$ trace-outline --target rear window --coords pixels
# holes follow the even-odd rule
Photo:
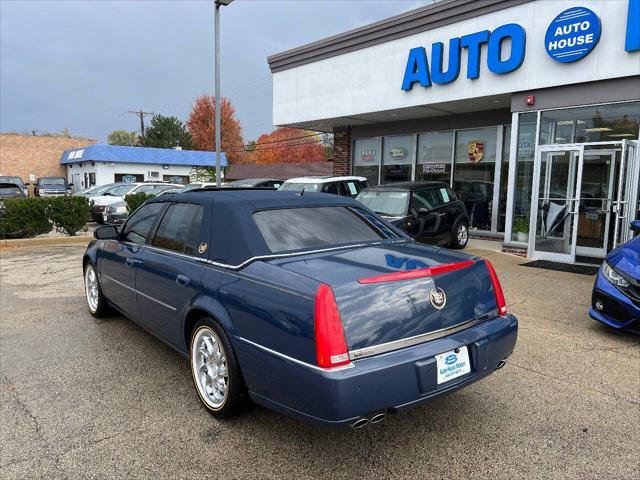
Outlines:
[[[297,250],[323,248],[344,244],[374,241],[386,238],[383,234],[372,226],[361,216],[352,209],[345,207],[306,207],[274,210],[260,211],[253,214],[254,219],[269,249],[274,253]]]

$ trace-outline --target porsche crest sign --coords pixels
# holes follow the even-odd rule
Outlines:
[[[468,144],[468,157],[472,164],[476,164],[480,162],[484,155],[485,142],[481,140],[471,140]]]

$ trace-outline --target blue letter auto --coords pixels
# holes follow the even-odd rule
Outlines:
[[[504,74],[516,70],[522,65],[525,56],[526,36],[525,30],[519,24],[507,24],[497,28],[491,33],[484,31],[449,40],[449,57],[446,62],[448,68],[443,68],[444,61],[443,54],[444,45],[439,41],[432,44],[431,54],[432,62],[430,71],[425,47],[417,47],[410,50],[405,70],[402,86],[403,90],[408,91],[412,89],[414,83],[418,82],[424,87],[430,87],[432,83],[442,84],[451,83],[459,77],[461,49],[468,49],[467,78],[471,79],[478,78],[482,44],[487,43],[487,65],[490,71],[497,74]],[[503,57],[502,47],[506,39],[511,39],[511,51],[507,58]]]

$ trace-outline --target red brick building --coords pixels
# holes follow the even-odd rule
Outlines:
[[[60,164],[61,155],[66,150],[96,143],[96,140],[84,138],[72,138],[49,135],[26,135],[11,133],[1,133],[0,138],[0,176],[20,176],[25,183],[32,183],[40,177],[47,176],[56,176],[67,177],[65,166]]]

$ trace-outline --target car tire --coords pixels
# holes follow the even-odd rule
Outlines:
[[[224,330],[217,322],[210,318],[204,318],[196,323],[190,338],[189,353],[190,365],[195,388],[202,403],[209,413],[218,418],[229,418],[238,414],[246,402],[246,390],[243,378],[232,346]]]
[[[84,277],[85,297],[87,301],[87,304],[90,314],[97,318],[101,318],[107,315],[111,310],[102,292],[95,268],[91,262],[87,262],[84,269]]]
[[[464,249],[468,243],[469,235],[468,223],[464,221],[458,221],[454,226],[451,233],[450,247],[454,249]]]

